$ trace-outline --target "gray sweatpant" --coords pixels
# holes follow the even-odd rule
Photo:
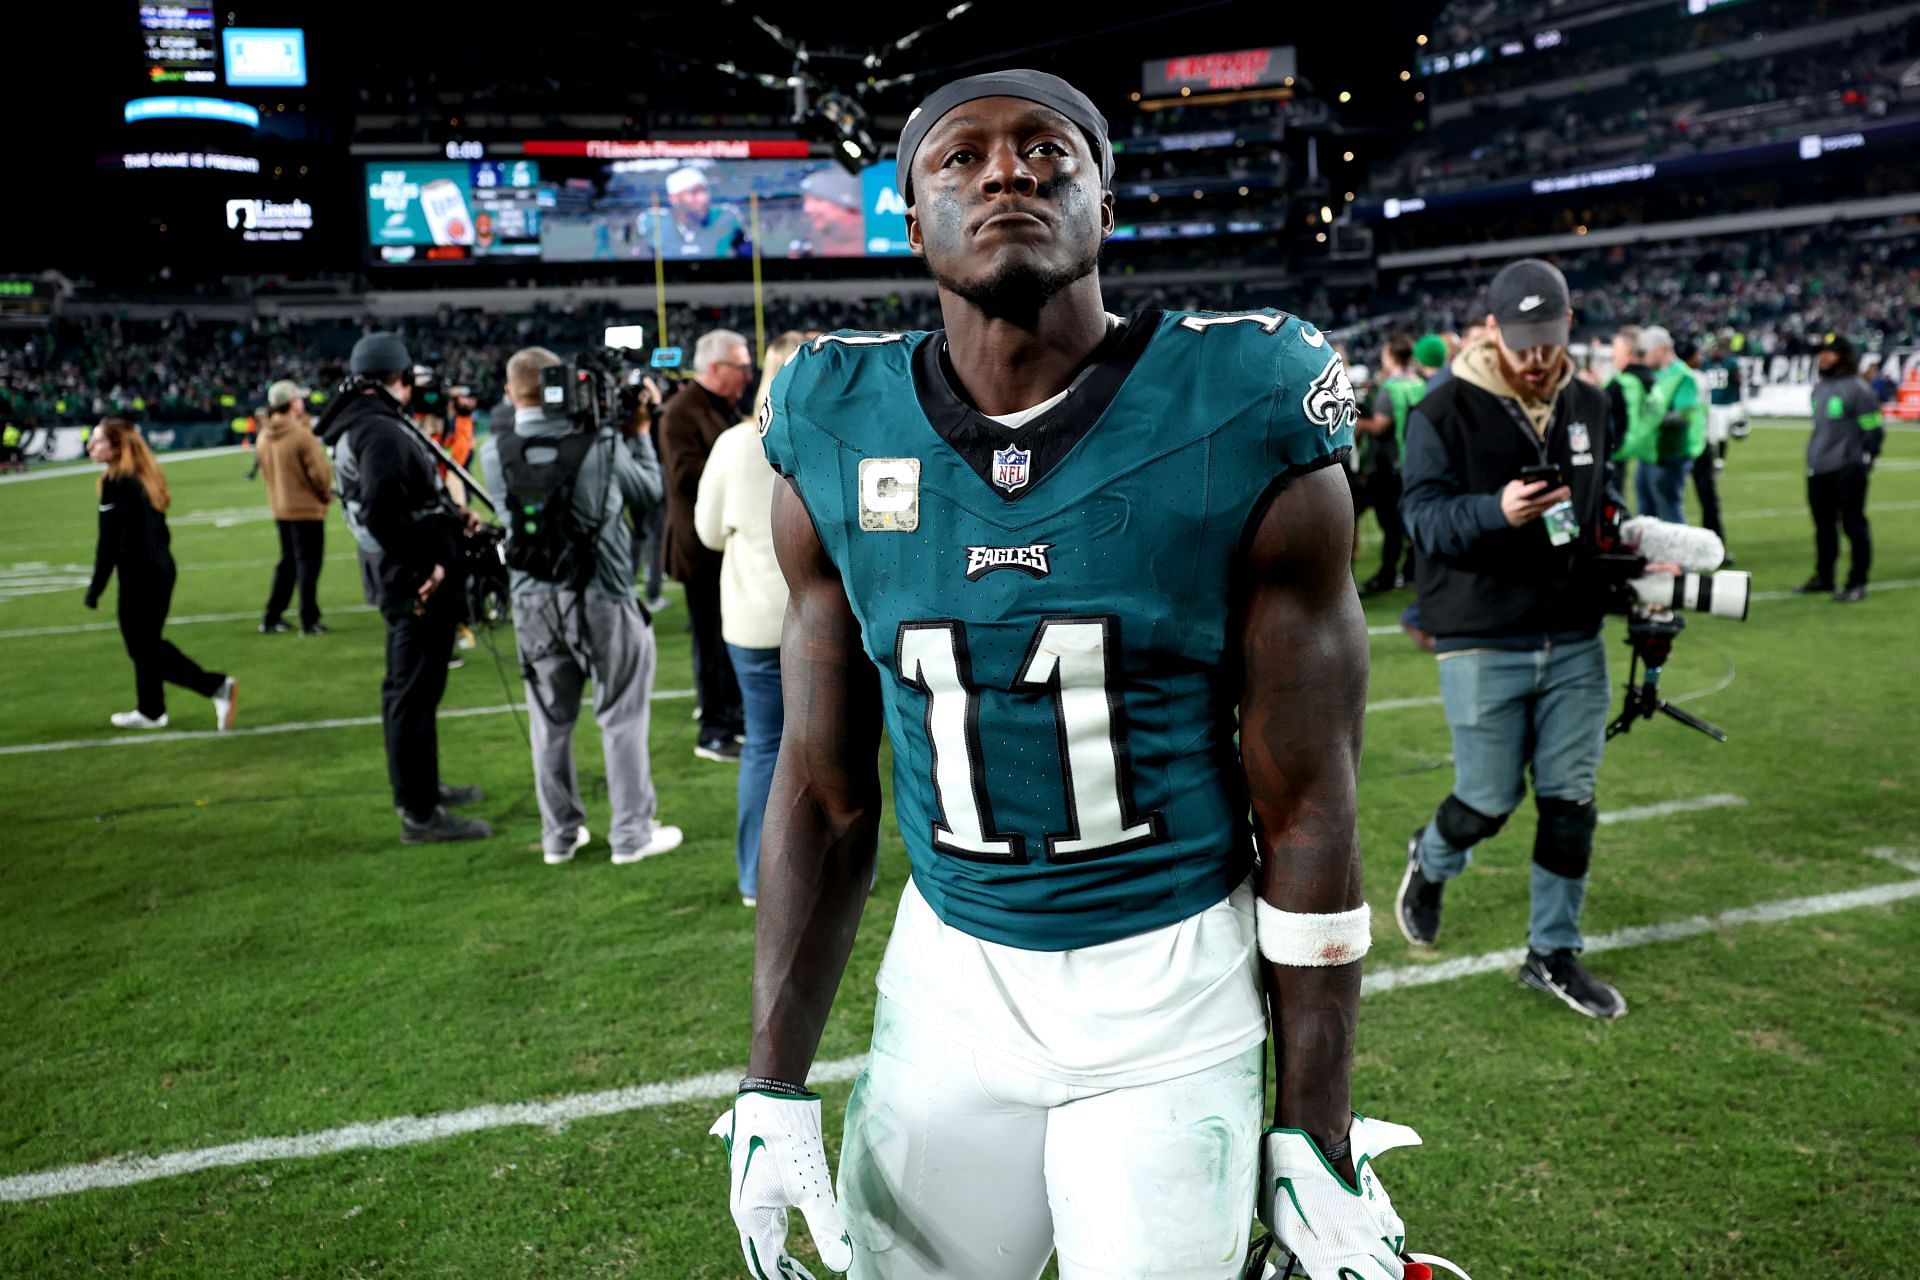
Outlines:
[[[639,849],[652,838],[658,802],[651,778],[648,744],[650,705],[656,662],[655,638],[636,601],[614,601],[591,591],[523,592],[512,597],[516,641],[526,682],[531,742],[544,849],[552,853],[569,850],[585,817],[571,743],[585,681],[590,675],[595,685],[594,712],[601,731],[612,824],[606,838],[615,853]]]

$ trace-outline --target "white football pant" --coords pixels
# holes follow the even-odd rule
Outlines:
[[[1061,1280],[1147,1276],[1175,1280],[1228,1280],[1239,1275],[1247,1252],[1257,1178],[1264,1046],[1253,1047],[1224,1064],[1163,1082],[1116,1090],[1060,1084],[980,1056],[881,997],[877,1008],[872,1054],[850,1097],[839,1169],[839,1197],[854,1246],[852,1280],[1034,1280],[1057,1249]]]

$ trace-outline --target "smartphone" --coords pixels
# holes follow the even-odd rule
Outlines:
[[[1522,467],[1519,473],[1519,479],[1524,482],[1546,481],[1546,487],[1542,492],[1549,492],[1564,485],[1565,481],[1558,465],[1549,463]]]

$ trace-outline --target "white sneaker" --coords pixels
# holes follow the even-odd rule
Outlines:
[[[150,719],[137,710],[111,714],[110,721],[114,727],[125,729],[143,729],[154,730],[166,728],[168,724],[168,716],[164,713],[156,719]]]
[[[741,899],[742,906],[748,908],[757,908],[757,897],[753,896],[743,895]]]
[[[590,842],[590,831],[583,823],[577,830],[571,847],[563,851],[546,850],[543,854],[544,861],[549,865],[559,865],[571,861],[577,851]]]
[[[212,696],[212,700],[216,714],[218,730],[223,733],[232,729],[237,708],[237,680],[229,675],[225,681],[221,689]]]
[[[625,865],[679,848],[684,839],[684,832],[677,826],[657,825],[646,845],[636,850],[627,851],[615,850],[610,859],[615,865]]]

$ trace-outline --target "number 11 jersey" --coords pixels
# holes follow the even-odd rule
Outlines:
[[[760,423],[768,458],[801,497],[860,623],[865,651],[879,669],[894,757],[894,804],[919,891],[943,923],[990,942],[1044,952],[1094,946],[1183,920],[1223,900],[1250,871],[1248,807],[1235,741],[1239,678],[1234,611],[1247,543],[1270,499],[1289,479],[1342,459],[1351,447],[1356,405],[1341,360],[1315,327],[1275,311],[1228,314],[1147,311],[1119,323],[1058,403],[1014,427],[980,414],[958,390],[942,333],[830,334],[804,345],[775,381]]]

